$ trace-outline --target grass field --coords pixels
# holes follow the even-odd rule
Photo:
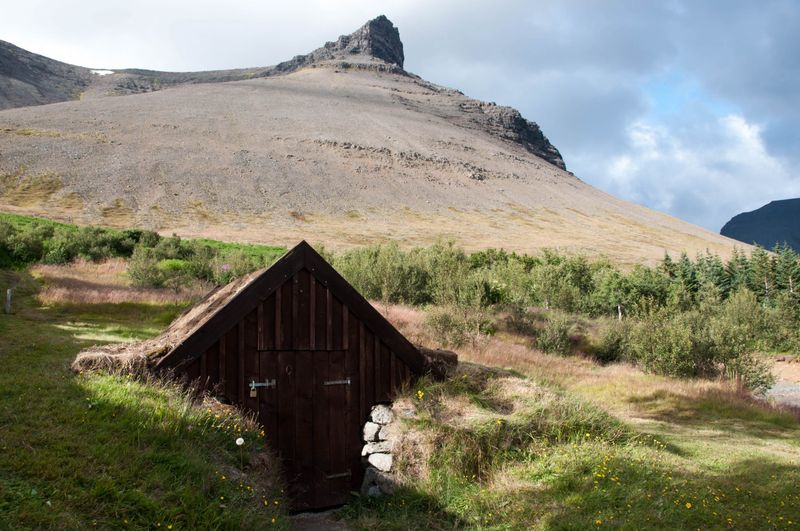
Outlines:
[[[91,344],[138,339],[154,335],[184,307],[179,305],[112,304],[40,306],[32,296],[38,283],[26,274],[1,272],[3,283],[18,282],[16,314],[0,316],[0,528],[13,529],[36,528],[65,529],[109,528],[187,529],[210,528],[233,529],[285,526],[283,502],[270,457],[263,452],[258,426],[214,405],[201,406],[191,402],[180,388],[159,381],[143,382],[116,375],[74,375],[68,364],[80,348]],[[240,434],[247,441],[241,453],[234,443]]]
[[[746,398],[722,382],[649,376],[625,364],[602,366],[584,358],[551,356],[530,348],[526,338],[501,329],[496,337],[458,352],[465,363],[457,377],[445,383],[422,382],[402,399],[413,402],[420,414],[407,425],[410,440],[419,444],[401,450],[398,458],[405,483],[396,496],[383,499],[356,499],[336,515],[351,527],[363,529],[521,529],[651,528],[672,529],[795,529],[800,527],[800,425],[795,415]],[[0,528],[170,528],[174,529],[286,527],[290,525],[269,458],[259,452],[259,429],[244,419],[190,401],[178,388],[156,381],[144,382],[116,375],[74,374],[67,367],[79,349],[90,344],[145,338],[154,335],[185,307],[186,302],[163,304],[43,301],[36,297],[59,270],[35,278],[28,272],[0,272],[2,284],[18,283],[15,315],[0,315]],[[380,308],[412,339],[435,345],[421,310],[392,306]],[[94,270],[62,266],[70,274],[102,278]],[[233,441],[243,432],[248,450],[240,455]]]

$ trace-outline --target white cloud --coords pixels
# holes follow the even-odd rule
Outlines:
[[[623,151],[613,156],[592,176],[602,187],[624,198],[654,207],[717,231],[731,216],[743,210],[753,210],[774,199],[800,196],[800,180],[794,178],[787,162],[769,154],[762,136],[762,126],[747,121],[742,115],[732,114],[679,131],[665,124],[652,121],[638,120],[627,128],[628,144]]]

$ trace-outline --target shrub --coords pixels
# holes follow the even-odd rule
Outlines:
[[[128,275],[133,286],[141,287],[162,287],[164,280],[162,271],[158,267],[159,261],[154,250],[146,247],[138,246],[134,249],[133,254],[128,264]]]
[[[594,355],[597,360],[602,363],[608,363],[620,361],[627,357],[626,346],[627,336],[629,332],[626,322],[612,321],[602,330],[599,341],[594,350]]]
[[[163,286],[173,289],[177,293],[183,287],[189,284],[192,278],[189,272],[189,265],[186,261],[178,259],[166,259],[158,262],[156,267],[161,277],[161,282]]]
[[[571,344],[569,336],[570,326],[570,322],[565,318],[560,316],[550,319],[547,323],[544,329],[540,331],[536,340],[536,346],[545,352],[566,355],[570,353],[571,349]]]
[[[482,339],[494,333],[493,323],[488,313],[481,309],[465,307],[450,306],[446,307],[434,307],[429,309],[426,316],[426,324],[439,339],[444,347],[459,347],[469,342],[474,346]]]
[[[683,377],[699,375],[708,364],[705,360],[700,359],[702,353],[695,348],[695,336],[689,320],[678,317],[668,317],[664,312],[660,312],[641,320],[632,327],[628,341],[629,351],[634,360],[646,370],[660,374]]]

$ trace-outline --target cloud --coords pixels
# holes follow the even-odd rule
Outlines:
[[[604,188],[613,193],[676,215],[704,226],[720,226],[732,216],[731,212],[754,209],[776,198],[800,195],[800,180],[793,179],[790,170],[783,161],[771,155],[766,148],[761,127],[736,114],[732,114],[703,123],[680,127],[641,121],[634,122],[627,130],[628,148],[610,159],[598,174]]]

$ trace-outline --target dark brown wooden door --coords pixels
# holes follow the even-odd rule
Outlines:
[[[354,375],[346,372],[344,351],[266,351],[260,353],[259,374],[258,383],[275,384],[257,387],[259,419],[264,427],[268,444],[278,453],[296,510],[315,509],[338,505],[346,502],[351,488],[351,476],[358,472],[350,469],[354,460],[352,452],[360,449],[350,447],[349,418],[350,410],[355,404],[351,391]]]

